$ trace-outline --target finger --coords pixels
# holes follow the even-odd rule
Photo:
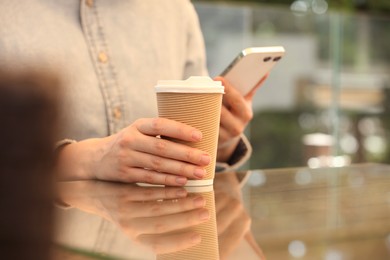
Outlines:
[[[220,234],[224,233],[234,220],[243,210],[241,203],[235,200],[230,200],[228,204],[218,212],[217,219],[217,228],[218,234]]]
[[[219,132],[219,139],[218,141],[219,145],[223,144],[230,140],[232,137],[223,126],[221,126]]]
[[[251,101],[253,98],[253,97],[258,89],[263,85],[267,78],[268,78],[269,74],[266,74],[256,85],[245,97],[245,98],[247,101]]]
[[[184,186],[187,182],[187,178],[182,176],[178,176],[149,170],[142,168],[127,167],[126,169],[118,173],[113,177],[113,181],[117,181],[131,183],[137,182],[142,183],[155,184],[159,185],[174,186]]]
[[[211,159],[209,155],[205,152],[198,149],[192,148],[188,146],[160,138],[153,137],[147,136],[141,136],[139,142],[135,142],[131,143],[131,148],[138,151],[149,154],[153,154],[162,157],[173,159],[198,165],[205,166],[209,164]]]
[[[249,226],[248,231],[244,236],[244,238],[252,248],[258,256],[260,260],[266,260],[266,258],[262,250],[256,241],[254,237],[252,232],[250,231]]]
[[[249,101],[244,101],[240,100],[239,102],[235,102],[234,104],[225,104],[221,107],[225,108],[229,112],[235,117],[239,119],[241,121],[245,123],[251,120],[253,116],[253,111]],[[223,120],[223,116],[221,113],[221,120]]]
[[[231,254],[230,253],[239,245],[239,243],[243,238],[248,231],[250,227],[250,219],[246,216],[242,215],[234,220],[226,231],[222,234],[218,236],[219,245],[220,259],[224,259]]]
[[[183,229],[198,225],[208,220],[210,216],[208,210],[204,208],[175,214],[155,217],[150,217],[144,218],[144,217],[132,219],[127,225],[126,228],[129,228],[129,230],[133,230],[133,233],[137,236],[144,234],[161,234]]]
[[[251,99],[247,99],[242,96],[236,89],[236,88],[229,83],[226,79],[222,78],[220,78],[222,81],[225,87],[225,94],[223,98],[223,105],[234,115],[239,118],[244,122],[246,122],[250,121],[253,116],[253,113],[251,103]]]
[[[135,152],[133,155],[129,164],[131,167],[135,166],[135,167],[151,169],[157,172],[165,173],[173,175],[182,176],[193,179],[202,179],[206,175],[206,171],[204,168],[191,164],[154,155],[139,152]]]
[[[235,88],[230,85],[225,85],[230,87],[225,87],[225,94],[223,97],[223,105],[225,106],[234,113],[238,113],[239,114],[242,110],[246,110],[247,108],[246,100],[244,98]]]
[[[219,238],[226,237],[231,237],[240,236],[242,237],[249,231],[251,223],[251,219],[249,217],[245,212],[241,212],[240,214],[236,215],[236,217],[230,223],[230,224],[229,228],[226,228],[224,232],[222,232],[219,236]]]
[[[182,212],[190,211],[195,209],[204,207],[206,203],[205,199],[201,195],[196,197],[190,197],[179,199],[171,199],[154,201],[140,202],[137,205],[137,211],[131,215],[136,218],[141,217],[150,217],[163,216],[172,214],[176,214]]]
[[[157,235],[143,235],[138,237],[136,241],[149,248],[156,254],[165,254],[180,251],[198,244],[201,242],[201,237],[198,233],[191,231],[186,232],[182,232],[173,234]]]
[[[118,199],[122,199],[125,201],[133,202],[140,201],[154,201],[160,199],[176,199],[183,198],[187,197],[187,192],[184,188],[180,187],[142,187],[135,184],[122,183],[114,182],[109,182],[95,181],[93,187],[95,192],[103,195],[106,197],[114,197]]]
[[[231,137],[235,137],[239,135],[243,132],[244,128],[244,125],[242,121],[231,113],[227,108],[223,107],[222,106],[221,113],[221,119],[220,123],[223,128],[228,132]]]
[[[186,141],[194,141],[194,142],[202,140],[202,133],[195,128],[176,121],[163,118],[151,118],[149,119],[140,119],[135,122],[137,129],[142,133],[148,135],[155,136],[160,135],[178,139]]]
[[[165,200],[174,199],[184,198],[188,195],[187,191],[183,188],[179,187],[145,187],[135,186],[135,187],[130,190],[132,191],[129,191],[129,199],[132,201],[153,201],[161,199]]]
[[[246,101],[244,97],[238,92],[238,90],[225,79],[221,77],[221,81],[222,81],[225,88],[225,93],[223,97],[223,105],[225,106],[234,113],[238,113],[247,107]]]

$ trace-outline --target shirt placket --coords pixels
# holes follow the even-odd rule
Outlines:
[[[96,0],[81,0],[80,14],[82,27],[96,73],[105,104],[109,135],[115,133],[125,127],[124,113],[125,109],[123,99],[123,92],[118,83],[117,76],[113,62],[110,58],[108,44],[105,38],[104,29],[102,25]]]

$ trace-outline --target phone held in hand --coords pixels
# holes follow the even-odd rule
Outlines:
[[[273,67],[283,56],[285,52],[284,47],[280,46],[271,46],[269,47],[253,47],[244,49],[230,64],[221,74],[224,78],[228,80],[243,96],[247,95],[259,82]]]

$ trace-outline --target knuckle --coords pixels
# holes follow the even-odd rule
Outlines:
[[[173,178],[168,175],[165,175],[164,178],[164,184],[167,185],[171,185],[175,183],[173,179]]]
[[[248,215],[247,221],[248,229],[252,226],[252,220]]]
[[[120,205],[125,205],[131,203],[131,198],[129,198],[129,196],[127,194],[123,193],[119,194],[117,197],[117,202],[118,200],[117,204]]]
[[[151,206],[150,210],[151,214],[156,215],[160,215],[162,213],[162,209],[160,205],[156,204],[155,204]]]
[[[137,226],[132,223],[132,222],[125,218],[120,218],[122,219],[118,220],[118,224],[126,231],[126,233],[130,235],[130,237],[134,238],[138,237],[141,233],[137,228]]]
[[[232,200],[230,203],[230,205],[232,209],[232,211],[237,212],[241,211],[242,210],[242,206],[240,202],[236,200]]]
[[[163,223],[157,223],[154,225],[154,229],[157,234],[159,234],[163,233],[167,230],[167,226]]]
[[[193,150],[194,149],[187,149],[187,151],[185,153],[185,160],[189,162],[195,161],[194,160],[194,158],[195,154]]]
[[[222,144],[228,141],[229,140],[226,136],[222,136],[220,135],[218,139],[218,143],[221,144]]]
[[[164,155],[166,154],[167,146],[166,142],[163,140],[158,138],[154,138],[157,139],[154,142],[154,146],[157,151],[161,154]]]
[[[154,177],[152,172],[149,171],[145,173],[144,177],[144,181],[147,183],[154,183]]]
[[[179,174],[182,175],[187,175],[188,171],[189,172],[188,168],[189,168],[186,164],[182,163],[179,165]]]
[[[118,165],[122,166],[129,157],[125,150],[122,149],[118,151],[116,155],[116,159],[118,163]]]
[[[234,137],[239,136],[242,132],[242,128],[238,126],[235,126],[237,127],[233,127],[231,130],[231,133]]]
[[[153,118],[151,122],[151,126],[153,130],[160,132],[163,128],[163,120],[160,118]]]
[[[248,214],[247,212],[242,213],[244,214],[245,223],[246,223],[248,227],[250,227],[252,223],[252,219],[251,218]]]
[[[117,219],[117,221],[119,225],[127,230],[131,230],[131,223],[121,216],[120,215]]]
[[[253,111],[251,110],[247,110],[243,115],[243,119],[247,122],[251,120],[253,117]]]
[[[154,170],[159,172],[160,170],[161,172],[163,161],[162,163],[162,158],[158,157],[154,157],[151,159],[151,163]],[[152,173],[147,173],[147,175],[152,175]]]
[[[251,226],[252,222],[251,218],[249,217],[247,213],[242,213],[242,217],[240,219],[241,224],[242,222],[242,226],[244,230],[249,230]]]
[[[128,134],[125,134],[119,139],[118,144],[121,149],[128,148],[131,146],[134,141],[134,140],[133,136]]]
[[[129,141],[127,138],[121,138],[118,142],[119,147],[123,149],[124,148],[128,147]]]
[[[130,181],[131,174],[129,174],[130,167],[128,167],[126,163],[122,157],[125,157],[123,156],[119,157],[121,156],[116,155],[115,161],[114,164],[115,164],[110,171],[112,171],[112,178],[111,176],[112,180],[114,180],[124,182]]]
[[[142,196],[144,199],[145,200],[150,200],[153,196],[154,192],[150,189],[143,189],[142,192]]]
[[[121,167],[118,171],[117,174],[117,179],[120,181],[126,181],[128,179],[128,175],[125,169]]]

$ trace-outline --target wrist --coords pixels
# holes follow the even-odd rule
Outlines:
[[[230,170],[235,170],[242,166],[245,162],[247,162],[250,157],[252,153],[252,148],[249,141],[248,140],[245,136],[246,135],[241,135],[238,144],[236,145],[234,150],[232,154],[230,154],[230,158],[225,162],[218,161],[217,164],[217,168],[219,172]]]
[[[220,162],[228,162],[234,152],[240,140],[240,136],[237,137],[233,138],[230,140],[218,146],[217,155],[217,161]]]
[[[59,150],[57,150],[57,162],[56,166],[57,170],[57,179],[65,181],[77,180],[94,179],[94,176],[91,170],[91,166],[93,155],[93,144],[95,139],[89,139],[84,141],[68,143],[61,146]]]
[[[77,181],[75,182],[62,182],[58,183],[57,188],[57,194],[56,205],[63,209],[76,208],[81,210],[87,212],[95,214],[101,211],[101,204],[97,196],[92,196],[99,192],[96,189],[96,185],[94,181]]]

